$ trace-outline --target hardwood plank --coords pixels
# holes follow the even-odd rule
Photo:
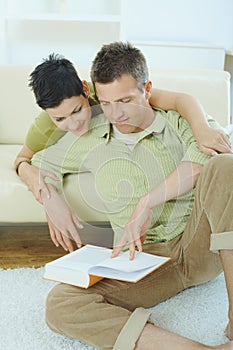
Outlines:
[[[68,253],[61,247],[56,247],[51,240],[47,224],[36,225],[36,224],[11,224],[2,225],[0,227],[0,267],[5,269],[9,268],[26,267],[41,267],[46,263]],[[79,233],[83,244],[88,244],[86,243],[103,246],[111,248],[113,244],[113,231],[108,223],[100,222],[94,222],[90,223],[83,223],[84,227]]]
[[[66,253],[62,247],[56,247],[51,240],[47,225],[22,225],[12,226],[6,225],[8,226],[0,226],[0,267],[5,269],[9,268],[26,267],[35,267],[37,268],[42,266],[46,263],[59,257]]]

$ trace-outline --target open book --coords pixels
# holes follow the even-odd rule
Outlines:
[[[123,281],[136,282],[144,277],[170,260],[168,257],[158,256],[141,252],[136,252],[134,260],[129,260],[129,251],[124,252],[115,258],[110,258],[112,250],[110,249],[91,245],[87,245],[71,253],[46,264],[45,269],[44,278],[85,288],[87,288],[104,278],[118,279]]]

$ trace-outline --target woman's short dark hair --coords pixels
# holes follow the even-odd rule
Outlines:
[[[52,53],[47,57],[49,58],[44,59],[42,63],[38,65],[30,75],[29,82],[29,86],[32,90],[35,96],[37,104],[43,109],[57,107],[64,99],[82,95],[85,96],[82,83],[72,63],[61,55]]]

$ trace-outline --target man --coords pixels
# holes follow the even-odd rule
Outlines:
[[[233,207],[231,194],[233,162],[232,155],[221,155],[209,160],[208,156],[200,152],[187,122],[177,113],[173,111],[166,112],[152,109],[149,103],[151,88],[145,59],[141,52],[129,44],[113,43],[102,48],[93,62],[91,76],[106,118],[102,115],[92,120],[89,131],[79,139],[71,134],[67,134],[54,146],[47,149],[43,157],[40,153],[34,157],[33,164],[54,172],[60,179],[66,173],[90,170],[95,176],[97,189],[103,201],[116,234],[115,241],[117,246],[114,252],[115,256],[125,243],[129,243],[133,259],[134,245],[141,249],[140,242],[144,241],[142,250],[154,254],[168,255],[173,258],[170,263],[135,284],[110,280],[104,280],[86,290],[66,285],[58,285],[50,292],[47,302],[47,323],[55,331],[76,338],[103,349],[175,349],[179,350],[211,348],[166,332],[150,324],[148,308],[188,287],[202,283],[215,277],[224,268],[229,298],[229,322],[227,332],[228,338],[233,338],[232,330],[233,286],[232,276],[233,256],[233,219],[231,214]],[[42,192],[42,201],[51,220],[59,227],[59,222],[69,214],[69,210],[54,186],[49,184],[51,199]],[[232,349],[233,345],[232,342],[216,348],[221,349]],[[131,227],[136,223],[136,234],[132,233]],[[210,242],[212,250],[219,251],[219,255],[209,250]],[[195,201],[193,190],[196,185]]]

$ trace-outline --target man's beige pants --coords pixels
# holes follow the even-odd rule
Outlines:
[[[144,245],[143,251],[146,252],[173,257],[172,261],[161,268],[135,284],[106,279],[87,289],[83,289],[63,284],[55,286],[47,297],[46,320],[48,325],[54,331],[80,340],[101,349],[133,350],[136,342],[146,323],[149,322],[150,312],[146,309],[174,295],[188,287],[206,282],[212,279],[220,273],[222,269],[220,258],[216,251],[223,249],[233,249],[233,155],[218,155],[210,160],[203,169],[196,188],[194,207],[184,233],[169,242]]]

